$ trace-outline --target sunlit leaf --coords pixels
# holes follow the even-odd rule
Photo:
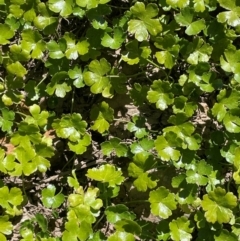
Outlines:
[[[100,181],[104,183],[106,182],[109,183],[109,186],[112,187],[119,185],[123,182],[124,178],[120,169],[116,169],[113,165],[108,164],[100,166],[100,168],[95,168],[89,169],[86,176],[94,180]]]

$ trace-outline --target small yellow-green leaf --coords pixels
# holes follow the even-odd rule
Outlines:
[[[7,68],[8,72],[10,72],[10,73],[15,75],[19,77],[24,77],[27,73],[28,72],[22,64],[18,61],[14,63],[8,65]]]

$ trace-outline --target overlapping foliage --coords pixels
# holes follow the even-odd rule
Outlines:
[[[77,240],[83,241],[152,240],[190,240],[223,240],[236,241],[240,239],[239,199],[240,195],[240,54],[239,46],[240,24],[240,3],[236,0],[153,0],[146,1],[76,0],[30,0],[0,0],[0,126],[1,130],[0,169],[2,180],[0,184],[0,239],[4,241],[11,237],[14,217],[23,215],[27,203],[31,201],[24,184],[27,178],[50,176],[57,158],[57,166],[62,170],[72,165],[72,169],[66,175],[65,183],[50,184],[40,190],[42,206],[52,212],[53,218],[58,219],[58,210],[65,209],[60,236],[56,236],[50,231],[48,218],[42,213],[36,213],[34,217],[21,223],[19,233],[20,240],[62,241]],[[69,165],[73,159],[77,159],[95,148],[101,154],[103,163],[90,167],[86,159],[79,176],[73,164]],[[118,97],[123,102],[129,99],[128,107],[137,110],[134,114],[117,117],[119,110],[114,103]],[[144,204],[143,209],[148,208],[153,218],[145,218],[134,211],[134,203]],[[129,193],[133,188],[139,197],[148,197],[143,200],[129,200]],[[9,186],[8,180],[14,178],[22,179],[22,185]],[[68,162],[58,155],[59,150],[65,156],[72,156]],[[56,139],[65,144],[63,151],[56,145]],[[120,131],[129,135],[121,135],[115,130],[125,125]],[[124,199],[120,194],[125,190]],[[131,188],[126,189],[130,182]],[[104,227],[105,232],[99,228]]]

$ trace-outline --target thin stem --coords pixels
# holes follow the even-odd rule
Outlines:
[[[105,214],[104,212],[94,225],[93,228],[94,231],[96,229],[98,225],[105,216]]]
[[[113,119],[116,121],[124,122],[128,123],[129,121],[128,120],[118,119]]]
[[[152,61],[153,60],[147,59],[147,61],[156,67],[160,69],[161,67]]]
[[[75,88],[73,87],[72,93],[71,106],[71,115],[73,112],[74,98],[75,92]]]
[[[107,197],[105,198],[106,208],[108,207],[108,198]],[[105,185],[103,185],[104,193],[106,192],[105,187]]]
[[[149,201],[147,200],[131,200],[133,201],[124,202],[121,204],[126,204],[139,203],[149,203]]]
[[[42,82],[43,84],[43,82],[48,76],[48,74],[46,74],[40,81],[37,85],[36,87],[38,87]]]
[[[139,72],[135,74],[129,75],[124,76],[128,78],[139,76],[137,75],[145,74],[145,72],[143,71],[141,72]],[[113,78],[117,78],[120,76],[118,75],[108,75],[106,77]]]
[[[16,113],[25,117],[29,116],[21,112],[16,112]]]
[[[70,160],[67,161],[67,162],[63,167],[61,171],[63,171],[68,165],[71,161],[75,159],[76,155],[75,153],[70,159]]]
[[[25,184],[23,175],[23,173],[21,177],[22,179],[22,186],[23,192],[25,196],[26,198],[27,196],[25,188]]]
[[[167,73],[158,65],[151,60],[150,59],[146,59],[147,61],[159,69],[161,69],[161,71],[164,71],[162,72],[166,75],[167,79],[169,77]]]

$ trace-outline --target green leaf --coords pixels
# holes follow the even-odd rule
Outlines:
[[[235,27],[239,25],[240,23],[239,5],[236,1],[232,0],[228,1],[227,2],[222,0],[218,0],[219,3],[221,7],[225,8],[226,9],[230,11],[220,12],[217,16],[218,21],[222,23],[227,22],[230,26]]]
[[[212,170],[213,169],[211,165],[207,164],[205,161],[201,160],[201,161],[195,164],[191,164],[189,165],[190,169],[187,170],[186,175],[187,175],[186,180],[189,183],[200,185],[206,186],[205,185],[208,183],[209,179],[209,175],[211,174]]]
[[[11,132],[11,129],[13,125],[13,121],[15,118],[15,114],[14,112],[9,110],[10,109],[3,108],[5,109],[1,109],[2,115],[1,117],[0,115],[0,126],[3,132]]]
[[[189,4],[189,0],[166,0],[166,3],[170,5],[171,7],[175,8],[179,8],[181,9],[187,7]]]
[[[159,216],[161,218],[166,219],[170,216],[172,215],[172,210],[174,210],[177,208],[176,205],[175,196],[174,194],[169,192],[169,190],[164,187],[159,187],[159,188],[155,190],[150,192],[149,197],[149,201],[151,204],[151,212],[155,215]]]
[[[172,68],[174,65],[174,60],[172,54],[168,51],[162,51],[160,52],[156,52],[155,56],[156,56],[158,63],[163,64],[164,64],[165,67],[169,69],[173,69]]]
[[[99,195],[99,188],[89,187],[85,193],[84,192],[82,187],[78,188],[78,189],[76,194],[70,194],[68,198],[69,205],[73,207],[75,207],[79,205],[83,205],[87,207],[87,206],[92,208],[96,210],[100,209],[103,205],[102,200],[96,197]]]
[[[143,104],[146,99],[147,93],[149,89],[147,86],[141,85],[138,83],[134,83],[134,89],[133,87],[130,91],[130,95],[134,103],[134,104],[139,106]]]
[[[134,180],[134,186],[138,189],[136,190],[144,192],[149,188],[151,189],[157,186],[157,181],[151,179],[151,174],[150,174],[146,172],[152,169],[153,169],[156,163],[156,161],[153,157],[153,156],[146,152],[141,152],[137,154],[133,157],[133,162],[130,163],[128,169],[129,176],[136,178],[135,182]]]
[[[171,91],[171,86],[169,82],[168,81],[156,80],[155,80],[151,86],[151,89],[148,91],[147,98],[148,99],[150,103],[156,103],[156,107],[161,110],[165,110],[168,106],[172,104],[174,100],[174,96],[172,92]]]
[[[67,49],[65,53],[65,54],[68,59],[72,59],[76,60],[78,57],[78,55],[84,55],[88,53],[89,49],[89,43],[85,40],[76,42],[75,37],[73,34],[69,33],[65,33],[63,38],[66,40],[67,45]]]
[[[114,206],[109,206],[105,211],[106,216],[109,223],[115,224],[117,221],[125,219],[126,220],[134,220],[136,216],[131,211],[130,213],[129,208],[122,204],[118,204]]]
[[[240,154],[240,148],[236,147],[238,148],[234,148],[234,152],[233,153],[234,155],[229,154],[231,155],[231,159],[233,159],[233,163],[235,168],[235,172],[233,174],[233,179],[234,179],[236,184],[240,184],[240,158],[239,160]],[[222,155],[224,156],[223,153]]]
[[[39,226],[43,232],[47,232],[48,228],[48,224],[47,220],[43,214],[39,213],[38,212],[35,216],[35,218]]]
[[[149,44],[147,41],[143,41],[140,45],[136,38],[135,40],[129,41],[126,45],[126,50],[122,52],[121,58],[130,65],[133,65],[138,63],[141,62],[145,63],[149,56],[150,58],[151,50]]]
[[[73,142],[77,142],[79,141],[81,136],[85,134],[86,130],[87,124],[86,122],[82,120],[82,116],[80,114],[74,113],[71,115],[72,114],[67,114],[63,115],[61,119],[55,119],[53,122],[52,126],[56,131],[57,136],[63,138],[68,139]]]
[[[126,36],[121,28],[117,27],[116,29],[115,27],[113,31],[114,33],[112,38],[107,32],[105,32],[103,37],[101,43],[104,47],[108,47],[112,49],[119,49],[124,41]]]
[[[8,167],[12,169],[9,170],[11,170],[10,174],[13,176],[20,176],[23,174],[27,176],[28,176],[37,170],[37,168],[36,163],[33,162],[33,158],[34,158],[36,154],[34,149],[33,149],[31,145],[24,143],[24,141],[21,137],[22,144],[21,142],[21,145],[14,149],[14,153],[16,160],[10,160],[12,161],[8,163]],[[27,145],[25,146],[23,148],[23,145]]]
[[[16,61],[24,62],[29,61],[30,57],[31,59],[31,55],[28,50],[23,49],[21,45],[18,45],[14,44],[10,46],[10,55],[13,60]]]
[[[237,236],[235,234],[231,233],[224,229],[223,229],[219,235],[214,235],[215,240],[218,241],[237,241],[239,240]]]
[[[52,40],[48,42],[46,46],[47,46],[47,50],[49,51],[49,57],[53,59],[60,59],[64,57],[65,56],[64,52],[65,52],[67,47],[65,39],[60,39],[58,43],[56,41]]]
[[[133,234],[125,232],[120,231],[116,231],[116,232],[108,237],[107,241],[123,241],[121,240],[128,241],[135,241],[135,238]]]
[[[33,22],[34,18],[35,20],[36,14],[35,10],[36,9],[32,8],[30,9],[24,13],[23,18],[24,16],[25,21],[29,22]]]
[[[27,73],[28,72],[22,65],[18,60],[17,62],[7,65],[7,68],[8,72],[12,74],[17,76],[18,77],[24,77]]]
[[[63,232],[62,239],[63,241],[74,240],[87,240],[88,238],[92,233],[92,231],[91,224],[85,221],[83,221],[80,223],[79,224],[77,219],[70,219],[69,221],[65,223],[65,231]]]
[[[197,108],[197,104],[194,102],[190,102],[186,101],[189,99],[184,96],[179,96],[174,99],[173,111],[175,114],[180,113],[185,113],[187,117],[191,117],[194,113]]]
[[[157,150],[158,154],[164,162],[165,161],[170,161],[168,160],[178,161],[181,155],[180,151],[176,149],[176,147],[170,145],[167,140],[166,140],[164,136],[158,136],[155,142],[155,146]],[[176,136],[175,137],[176,139]]]
[[[119,72],[118,68],[113,68],[109,77],[110,82],[111,86],[110,92],[112,93],[115,92],[119,94],[123,94],[127,93],[127,78],[124,73],[119,73]]]
[[[98,7],[90,10],[89,11],[88,10],[86,14],[90,21],[91,21],[93,28],[98,29],[102,29],[107,30],[108,22],[105,16],[111,14],[112,10],[109,5],[103,4],[102,5],[98,5]]]
[[[157,185],[157,181],[154,180],[154,181],[150,178],[148,173],[141,173],[133,183],[135,187],[136,187],[138,191],[145,192],[146,192],[148,188],[151,189],[155,188]],[[131,171],[133,171],[132,169]]]
[[[140,42],[147,39],[149,35],[148,32],[152,35],[155,36],[160,32],[162,31],[162,27],[160,21],[157,19],[152,19],[158,15],[158,8],[156,4],[150,3],[145,8],[145,4],[141,2],[136,2],[135,5],[130,8],[131,13],[136,17],[139,19],[134,19],[129,21],[128,24],[128,31],[132,34],[134,34],[136,39]]]
[[[240,123],[239,112],[240,112],[237,108],[236,110],[228,111],[230,112],[226,114],[223,120],[223,123],[227,130],[228,131],[231,133],[240,133]]]
[[[129,233],[136,234],[136,235],[141,233],[142,230],[139,224],[136,222],[132,220],[126,219],[128,220],[124,219],[123,219],[118,221],[114,224],[114,226],[116,229],[116,230],[120,231],[124,231]]]
[[[23,202],[23,198],[21,190],[18,188],[14,187],[9,190],[10,189],[6,186],[4,186],[0,188],[0,205],[6,212],[7,213],[13,216],[22,214],[21,213],[21,212],[17,207]],[[1,229],[0,233],[2,230],[1,228],[0,231]]]
[[[61,206],[64,201],[64,195],[61,193],[57,193],[59,194],[55,195],[56,189],[57,188],[53,185],[48,185],[47,188],[44,188],[41,193],[42,197],[42,201],[44,206],[48,208],[57,208]]]
[[[204,0],[194,0],[195,4],[194,2],[194,6],[195,12],[204,12],[205,8],[205,4]]]
[[[101,149],[104,155],[110,156],[114,151],[118,157],[126,157],[128,154],[128,149],[126,145],[122,143],[119,143],[122,141],[118,138],[114,137],[108,141],[101,143]]]
[[[32,58],[36,59],[40,59],[43,58],[44,54],[45,47],[45,43],[42,39],[42,37],[38,31],[34,31],[29,29],[25,30],[21,33],[22,39],[21,45],[23,49],[28,51]]]
[[[190,36],[199,34],[202,30],[204,30],[206,26],[205,25],[205,20],[201,19],[191,23],[187,28],[185,32],[187,35],[191,35]]]
[[[28,116],[26,117],[25,121],[30,124],[34,124],[39,126],[42,127],[46,125],[47,124],[47,120],[49,116],[49,113],[47,111],[43,111],[41,112],[40,106],[39,106],[35,104],[29,107],[30,114],[31,112],[32,117]]]
[[[74,188],[75,189],[76,189],[80,187],[80,185],[77,179],[76,174],[74,169],[72,172],[73,177],[68,177],[67,180],[69,186]]]
[[[175,241],[180,241],[185,240],[183,241],[188,241],[192,240],[192,236],[191,234],[193,230],[193,228],[189,227],[190,225],[190,221],[185,217],[181,217],[174,220],[169,223],[169,225],[171,238]]]
[[[70,69],[68,72],[69,77],[74,80],[73,83],[75,87],[80,88],[84,87],[85,85],[83,81],[83,74],[81,68],[80,69],[77,65],[73,68],[75,69]]]
[[[195,41],[195,45],[198,45],[194,48],[194,52],[190,54],[188,58],[187,57],[187,62],[193,65],[197,65],[200,62],[208,62],[211,56],[212,50],[213,52],[213,47],[210,45],[204,42],[204,40],[200,38],[196,38]]]
[[[28,94],[28,98],[33,101],[35,100],[39,100],[41,96],[42,97],[45,93],[45,87],[47,87],[43,84],[39,84],[41,85],[37,86],[36,82],[32,80],[29,80],[25,86],[25,90]]]
[[[221,90],[217,97],[218,103],[215,103],[212,109],[212,112],[215,117],[217,117],[218,122],[219,121],[222,121],[226,115],[228,110],[234,109],[238,107],[238,103],[240,99],[240,96],[238,91],[234,90],[228,90],[225,89]]]
[[[162,240],[165,241],[169,240],[170,237],[169,222],[165,220],[161,220],[158,224],[157,227],[158,237],[157,235],[158,240]]]
[[[91,128],[92,129],[99,132],[99,133],[103,133],[106,131],[108,131],[110,125],[109,124],[113,119],[114,118],[113,113],[114,115],[114,110],[104,101],[97,105],[93,106],[92,110],[91,108],[90,117],[93,121],[94,119],[94,123]]]
[[[117,171],[116,169],[113,165],[107,164],[100,166],[100,168],[96,168],[88,169],[87,175],[86,176],[94,180],[99,181],[104,183],[108,183],[110,187],[115,187],[113,186],[119,185],[123,182],[124,178],[120,169],[118,167]]]
[[[231,72],[237,74],[239,73],[239,67],[240,59],[239,55],[240,51],[238,50],[233,49],[235,48],[231,48],[224,51],[224,55],[220,57],[221,68],[227,72]]]
[[[150,150],[154,147],[154,140],[146,138],[143,139],[142,138],[139,142],[135,142],[131,144],[130,148],[132,153],[135,154],[143,152],[146,152]]]
[[[68,73],[64,71],[62,71],[57,73],[56,72],[52,78],[50,83],[48,84],[46,88],[46,92],[50,95],[53,95],[55,91],[56,96],[63,98],[64,98],[67,92],[71,91],[72,88],[71,87],[68,83]]]
[[[99,60],[101,61],[95,60],[91,61],[91,63],[89,65],[89,69],[90,71],[85,72],[84,75],[83,74],[85,84],[91,87],[91,91],[93,94],[97,94],[102,93],[103,97],[111,97],[112,95],[110,90],[111,86],[109,82],[109,78],[105,76],[111,69],[111,66],[105,58],[103,58]]]
[[[233,216],[233,214],[232,210],[237,204],[237,198],[231,192],[227,192],[223,189],[221,187],[217,187],[217,188],[207,194],[206,193],[203,197],[202,204],[201,202],[202,207],[205,212],[205,216],[208,222],[214,223],[217,222],[221,224],[224,223],[228,223]]]
[[[182,175],[176,176],[172,179],[172,186],[175,188],[180,188],[180,190],[177,195],[177,198],[176,198],[181,205],[188,204],[193,204],[197,197],[198,187],[197,185],[193,184],[188,184],[185,179],[186,179],[186,176],[184,174],[180,174]]]
[[[100,1],[94,0],[77,0],[76,2],[78,6],[88,9],[96,8],[98,6],[98,2]]]
[[[175,15],[175,19],[178,24],[182,26],[188,26],[192,23],[193,17],[193,12],[191,8],[190,7],[186,7],[186,8],[181,9],[181,12]]]
[[[85,151],[86,153],[87,148],[91,143],[91,136],[89,134],[85,134],[83,137],[76,142],[68,142],[69,149],[73,151],[74,152],[79,155],[84,153]]]
[[[136,178],[137,177],[141,174],[150,170],[153,169],[156,163],[156,161],[151,154],[150,154],[146,152],[142,152],[135,154],[133,158],[133,162],[130,163],[128,169],[129,175]]]
[[[49,9],[54,12],[57,13],[61,13],[59,14],[63,17],[66,17],[70,15],[72,13],[72,9],[73,1],[71,0],[65,0],[67,1],[61,0],[49,0]]]
[[[182,143],[181,147],[185,149],[187,148],[191,150],[198,150],[200,146],[201,140],[201,136],[198,134],[193,134],[195,128],[193,124],[190,122],[185,122],[186,118],[187,119],[186,115],[182,113],[179,113],[175,116],[171,116],[168,121],[173,124],[175,124],[175,126],[171,126],[164,128],[165,137],[166,137],[170,138],[167,140],[174,143],[174,136],[177,135],[177,136]]]
[[[0,216],[0,237],[2,241],[3,241],[7,240],[5,236],[3,235],[8,235],[12,234],[13,226],[11,222],[7,220],[10,218],[6,215],[2,216]]]
[[[34,166],[35,165],[39,171],[43,173],[47,171],[48,167],[49,169],[51,165],[50,164],[49,160],[48,160],[42,156],[37,155],[37,157],[36,155],[33,159]]]
[[[133,116],[132,119],[133,122],[129,122],[127,125],[127,129],[131,132],[135,132],[135,136],[140,139],[141,138],[142,138],[147,135],[147,134],[145,126],[146,121],[145,118],[144,118],[140,116]]]
[[[49,34],[54,33],[57,27],[58,22],[58,18],[54,17],[44,16],[37,16],[36,18],[35,16],[34,23],[35,27],[40,30],[44,30],[45,33]]]
[[[9,39],[11,39],[14,35],[14,31],[6,24],[2,24],[1,22],[0,27],[0,33],[1,31],[0,39],[0,43],[1,45],[5,45],[9,43],[10,42]]]

